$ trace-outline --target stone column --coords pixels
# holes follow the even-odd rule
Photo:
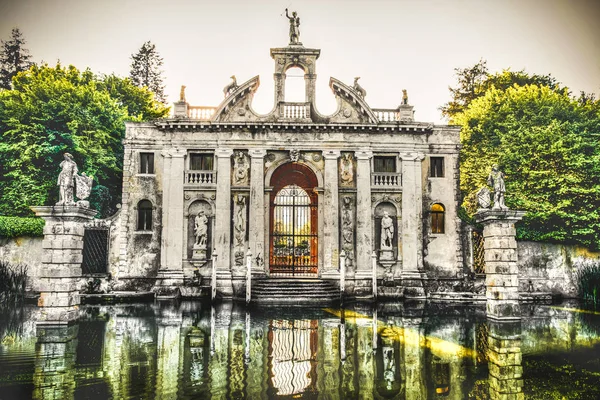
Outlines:
[[[183,187],[185,166],[184,162],[185,150],[175,148],[162,152],[164,159],[162,205],[161,258],[161,262],[157,277],[162,280],[156,283],[160,286],[175,288],[183,284],[183,277],[184,239],[183,235],[184,229],[184,198]]]
[[[40,291],[40,296],[38,302],[40,308],[37,318],[37,324],[60,325],[67,324],[77,319],[80,300],[79,291],[77,285],[82,273],[81,266],[83,259],[83,249],[84,223],[90,221],[98,211],[73,205],[67,206],[31,207],[34,212],[45,220],[43,246],[42,264],[37,274],[38,280],[36,289]]]
[[[308,103],[312,103],[314,107],[314,105],[316,98],[315,93],[316,95],[316,80],[317,76],[316,74],[306,73],[304,77],[305,79],[305,101]]]
[[[519,320],[521,316],[519,302],[517,254],[517,248],[515,223],[522,219],[524,212],[509,210],[479,210],[475,216],[477,222],[484,225],[483,233],[484,241],[484,253],[486,277],[486,297],[487,301],[486,310],[488,318],[496,320]]]
[[[249,240],[249,246],[253,256],[252,271],[254,275],[265,275],[265,245],[264,241],[265,235],[265,212],[264,179],[264,158],[266,154],[266,149],[252,149],[248,151],[251,158],[251,171],[250,194],[249,227],[250,231]],[[259,259],[262,263],[257,262]]]
[[[361,150],[354,153],[357,160],[356,187],[357,191],[356,210],[356,247],[357,251],[356,260],[356,285],[355,290],[358,289],[359,283],[358,281],[367,279],[370,281],[372,276],[371,255],[373,249],[373,238],[371,200],[371,171],[370,160],[372,157],[372,151]],[[367,288],[370,295],[370,283],[367,283]]]
[[[496,400],[507,399],[524,399],[522,372],[523,374],[521,344],[521,322],[495,322],[489,321],[488,349],[489,391],[490,399]]]
[[[339,212],[338,189],[338,159],[340,156],[340,151],[336,150],[327,150],[323,151],[324,163],[324,200],[323,204],[324,212],[323,216],[324,220],[323,229],[323,249],[324,259],[321,277],[327,279],[339,279],[338,265],[339,249]]]
[[[215,227],[214,244],[218,255],[217,264],[217,287],[219,292],[225,297],[230,297],[233,295],[231,266],[231,171],[231,155],[234,153],[232,149],[223,148],[215,150],[215,155],[217,158],[217,179],[216,200]]]
[[[402,255],[402,285],[404,288],[404,295],[408,298],[425,298],[425,295],[419,271],[423,268],[422,241],[422,170],[421,163],[424,158],[424,154],[420,153],[401,153],[400,157],[402,161],[402,208],[401,212],[402,220],[402,233],[401,237]]]

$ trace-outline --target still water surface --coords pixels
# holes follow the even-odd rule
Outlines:
[[[600,315],[575,304],[524,306],[526,317],[519,323],[497,324],[486,321],[483,306],[463,307],[426,305],[381,304],[375,309],[368,305],[351,305],[344,308],[312,308],[268,307],[254,308],[248,312],[241,306],[225,302],[214,307],[205,304],[185,302],[178,304],[153,304],[82,307],[83,318],[75,325],[59,329],[37,328],[32,317],[35,307],[18,309],[0,316],[0,399],[376,399],[600,399]]]

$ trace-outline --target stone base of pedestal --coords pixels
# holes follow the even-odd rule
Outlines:
[[[231,271],[227,270],[221,270],[217,269],[217,296],[224,299],[228,299],[233,298],[233,285],[232,280],[233,280]]]
[[[380,260],[379,264],[384,268],[383,283],[384,286],[394,286],[394,278],[392,268],[396,263],[396,261],[392,259],[393,260],[386,260],[380,259]]]
[[[207,249],[205,248],[193,248],[192,253],[192,261],[205,262],[206,262],[207,258]]]
[[[361,299],[370,299],[373,297],[372,282],[373,275],[371,270],[356,270],[354,277],[354,297]]]
[[[83,259],[83,239],[85,230],[84,225],[93,218],[98,211],[76,205],[68,205],[66,206],[30,207],[34,212],[45,220],[42,263],[37,273],[36,289],[41,293],[38,302],[39,309],[36,315],[37,322],[41,325],[66,325],[78,319],[79,313],[80,296],[77,286],[82,274],[81,266]]]
[[[492,320],[499,321],[517,321],[521,319],[521,314],[519,302],[518,300],[493,300],[487,299],[486,306],[486,312],[487,318]]]
[[[154,288],[152,289],[156,294],[157,299],[170,299],[179,297],[180,293],[179,288],[183,286],[184,282],[184,274],[182,270],[171,270],[163,269],[158,272]]]
[[[425,299],[426,295],[423,284],[423,280],[420,273],[416,271],[404,271],[401,276],[401,285],[404,290],[404,297],[407,299]]]

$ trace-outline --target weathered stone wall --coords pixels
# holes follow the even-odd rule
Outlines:
[[[36,285],[37,272],[41,266],[42,256],[43,252],[42,245],[43,237],[19,237],[15,238],[0,238],[0,260],[5,261],[13,265],[21,264],[27,266],[29,279],[27,283],[27,289],[30,290]]]
[[[530,280],[534,291],[541,292],[550,292],[556,294],[561,294],[566,297],[576,297],[576,284],[574,277],[578,264],[586,260],[600,260],[600,252],[592,252],[582,247],[567,245],[532,242],[518,242],[519,288],[521,292],[529,291],[529,282]]]

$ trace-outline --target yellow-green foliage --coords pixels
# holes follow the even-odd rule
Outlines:
[[[4,237],[9,238],[23,236],[43,236],[43,228],[45,224],[44,220],[40,218],[30,217],[12,217],[0,216],[0,237]]]

